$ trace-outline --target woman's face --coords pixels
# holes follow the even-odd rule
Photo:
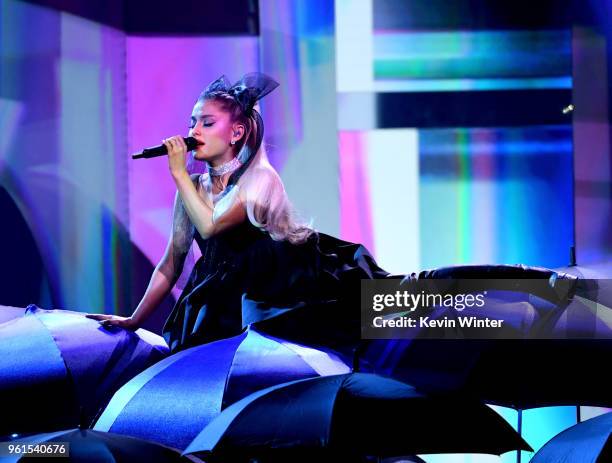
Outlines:
[[[233,148],[230,141],[239,139],[243,129],[241,125],[232,123],[229,112],[223,110],[219,104],[212,100],[205,100],[196,102],[191,116],[189,136],[194,137],[200,144],[194,151],[194,157],[198,160],[202,160],[215,163],[221,163],[229,161],[233,156]]]

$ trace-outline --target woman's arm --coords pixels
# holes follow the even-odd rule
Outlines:
[[[103,326],[117,326],[129,329],[137,329],[145,322],[169,293],[176,282],[169,279],[167,270],[164,270],[163,259],[154,270],[147,288],[138,306],[130,317],[125,317],[103,314],[87,314],[86,317],[100,321]]]
[[[185,260],[193,241],[194,235],[194,227],[188,217],[181,199],[177,191],[174,202],[172,232],[163,256],[153,273],[151,279],[143,297],[130,318],[136,326],[140,326],[152,314],[155,309],[171,291],[182,272]],[[189,179],[192,185],[197,184],[198,175]]]
[[[146,321],[172,289],[181,274],[186,257],[194,238],[194,228],[188,217],[180,197],[177,191],[174,204],[172,230],[164,255],[154,270],[147,288],[140,302],[131,317],[122,317],[111,315],[105,315],[91,314],[86,317],[98,320],[105,326],[113,325],[135,330]],[[191,183],[197,182],[197,176],[190,178]]]
[[[186,172],[185,174],[179,173],[173,176],[176,182],[177,188],[185,207],[185,209],[195,228],[202,238],[207,239],[214,235],[219,233],[240,223],[246,219],[246,208],[238,195],[235,201],[229,209],[219,217],[217,221],[213,221],[213,210],[204,202],[191,182]]]
[[[242,201],[239,197],[234,203],[217,221],[213,221],[213,208],[204,201],[197,191],[186,170],[184,157],[187,149],[182,137],[176,136],[167,140],[169,156],[169,167],[185,209],[195,228],[202,238],[207,239],[214,235],[243,222],[246,218],[246,209]]]

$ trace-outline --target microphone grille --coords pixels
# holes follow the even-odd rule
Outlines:
[[[188,150],[194,150],[198,145],[198,143],[196,139],[192,137],[188,137],[184,139]]]

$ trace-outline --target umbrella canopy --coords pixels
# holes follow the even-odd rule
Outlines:
[[[22,316],[25,314],[26,309],[21,307],[5,306],[0,306],[0,324]]]
[[[485,307],[466,309],[459,314],[452,308],[432,310],[428,315],[433,319],[465,317],[504,319],[504,330],[496,333],[513,339],[472,339],[456,336],[452,339],[428,339],[416,331],[411,339],[377,340],[365,341],[360,358],[368,365],[369,371],[390,376],[409,383],[426,392],[461,392],[488,402],[521,409],[554,405],[582,405],[612,406],[612,378],[602,366],[608,363],[612,353],[612,332],[609,317],[612,311],[597,303],[590,303],[583,297],[577,296],[564,307],[533,295],[519,292],[488,290]]]
[[[0,325],[0,408],[2,412],[0,423],[0,436],[16,433],[27,434],[64,429],[82,424],[87,426],[107,402],[115,391],[131,378],[167,355],[168,351],[163,338],[143,330],[133,332],[119,329],[110,331],[101,327],[97,321],[86,318],[82,313],[57,310],[43,310],[30,305],[25,314]]]
[[[334,450],[340,453],[351,451],[358,455],[387,456],[426,453],[483,453],[500,454],[517,449],[531,450],[529,446],[502,417],[484,404],[451,397],[430,397],[417,392],[413,387],[395,380],[365,373],[352,373],[296,381],[259,391],[227,408],[204,429],[186,449],[185,454],[211,455],[221,458],[235,455],[264,456],[276,453],[302,455],[327,450]]]
[[[52,442],[56,444],[60,443],[67,444],[64,448],[69,456],[57,455],[64,462],[94,463],[159,463],[202,462],[194,457],[182,457],[177,450],[155,443],[130,437],[90,430],[78,429],[50,433],[34,435],[27,438],[13,441],[7,443],[16,445],[25,444],[38,445]],[[5,457],[1,460],[7,463],[30,461],[30,457],[21,457],[17,455]]]
[[[544,445],[531,460],[532,463],[561,463],[565,462],[580,463],[602,463],[612,461],[612,411],[575,425],[560,433]]]
[[[369,363],[369,371],[387,375],[415,385],[419,390],[437,393],[461,393],[491,403],[517,409],[524,409],[547,406],[572,405],[612,406],[612,381],[604,367],[612,355],[612,342],[604,340],[427,340],[405,340],[373,341],[368,347],[364,356]]]
[[[348,366],[331,352],[326,352],[287,342],[249,329],[238,336],[191,348],[172,355],[140,374],[118,391],[96,423],[94,429],[139,437],[182,449],[226,406],[258,390],[277,384],[297,379],[349,372]]]

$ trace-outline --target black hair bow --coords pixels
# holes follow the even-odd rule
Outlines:
[[[246,114],[250,116],[256,102],[279,86],[279,83],[270,77],[262,73],[256,72],[246,74],[238,81],[233,86],[224,74],[207,86],[207,88],[202,93],[201,98],[215,92],[225,92],[232,96],[240,105]]]

